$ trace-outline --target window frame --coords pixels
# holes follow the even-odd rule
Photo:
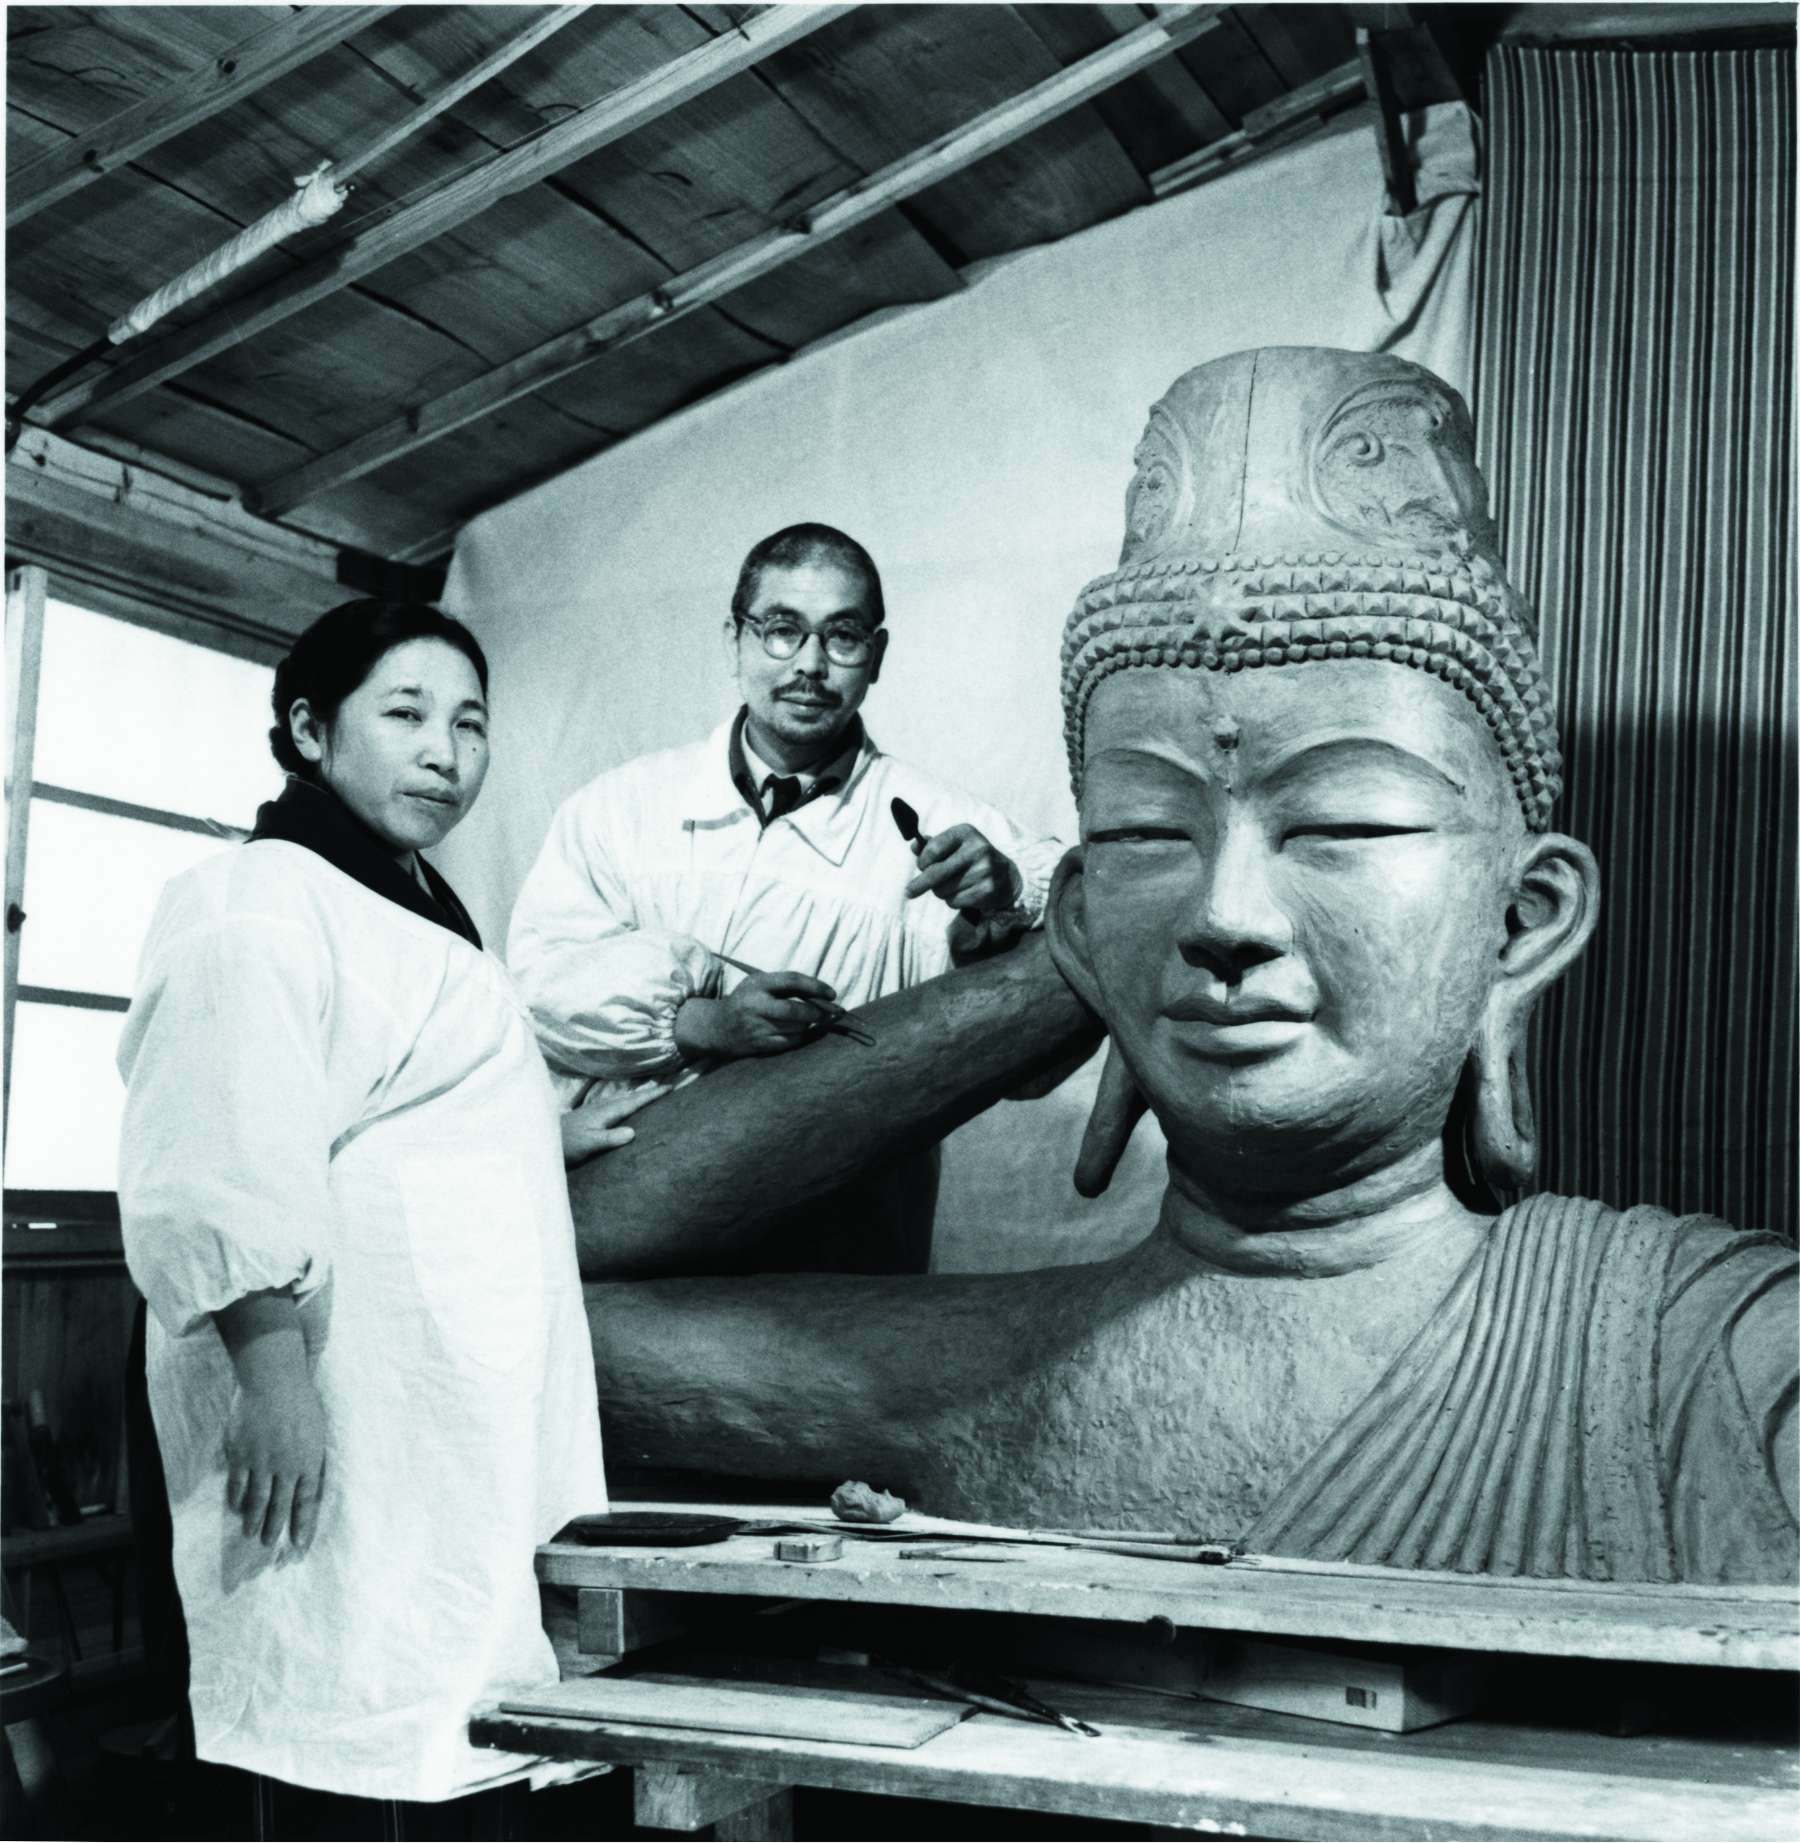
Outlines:
[[[0,1034],[4,1041],[4,1069],[0,1079],[0,1140],[10,1135],[12,1062],[17,1008],[20,1003],[125,1013],[131,1004],[130,995],[22,983],[19,976],[26,912],[22,907],[32,805],[39,800],[191,834],[241,841],[250,835],[244,827],[39,781],[33,775],[46,607],[52,596],[50,571],[42,564],[9,562],[6,573],[7,720],[4,992],[0,1004]],[[27,1244],[17,1239],[38,1228],[77,1225],[117,1234],[117,1194],[109,1190],[34,1190],[6,1186],[2,1198],[8,1256],[17,1256]],[[196,644],[207,644],[190,623],[176,618],[146,621],[120,611],[118,605],[100,606],[75,582],[67,600],[85,611]],[[267,663],[268,649],[230,646],[212,648]]]

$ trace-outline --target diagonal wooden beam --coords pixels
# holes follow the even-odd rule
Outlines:
[[[448,233],[498,202],[644,126],[854,9],[848,4],[785,4],[768,6],[736,28],[611,93],[514,148],[454,177],[418,199],[367,219],[353,235],[291,272],[158,340],[107,373],[49,398],[39,409],[40,418],[65,431],[98,406],[131,400],[270,328],[426,242]]]
[[[213,116],[360,31],[394,9],[390,6],[312,6],[305,6],[100,124],[96,129],[42,153],[8,176],[5,223],[9,230],[90,183]]]
[[[894,164],[855,182],[785,226],[758,235],[437,398],[415,406],[345,446],[290,471],[253,494],[258,507],[271,517],[395,460],[584,367],[814,250],[830,239],[950,176],[1078,106],[1213,27],[1227,10],[1223,5],[1161,5],[1154,20]]]

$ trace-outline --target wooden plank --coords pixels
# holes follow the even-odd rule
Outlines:
[[[772,63],[766,74],[787,103],[866,171],[874,172],[1058,72],[1058,60],[1009,6],[883,7],[868,9],[824,46],[801,46]],[[1143,179],[1099,115],[1083,105],[1033,123],[982,159],[979,169],[946,173],[909,207],[956,266],[1056,238],[1148,201]]]
[[[264,647],[263,657],[280,650],[314,617],[341,600],[336,547],[258,519],[230,500],[216,500],[117,461],[76,447],[45,431],[27,429],[7,462],[6,531],[10,553],[45,566],[88,596],[89,587],[154,598],[167,611]]]
[[[6,780],[7,838],[5,864],[7,907],[4,925],[4,991],[3,996],[4,1070],[0,1080],[0,1121],[10,1122],[10,1086],[21,945],[22,909],[15,919],[14,906],[24,889],[47,580],[44,568],[29,564],[8,571],[6,586],[6,652],[7,660],[6,735],[7,757]]]
[[[139,158],[365,28],[391,9],[386,6],[304,6],[204,66],[168,83],[96,129],[42,155],[8,176],[6,222],[9,229],[108,173]]]
[[[1213,27],[1219,8],[1187,5],[1163,8],[1158,18],[1114,44],[929,144],[911,156],[838,192],[792,226],[761,235],[449,392],[411,409],[338,450],[291,472],[257,493],[258,503],[273,514],[286,511],[328,488],[365,474],[591,364],[600,355],[632,343],[771,271],[1031,132]]]
[[[424,97],[413,110],[357,147],[354,152],[332,162],[329,176],[340,183],[414,136],[428,122],[455,106],[588,10],[588,0],[579,3],[543,8],[525,26]]]
[[[842,4],[770,6],[750,20],[740,33],[713,41],[591,104],[520,146],[457,176],[414,202],[374,218],[300,268],[184,328],[155,341],[104,377],[63,392],[43,405],[45,420],[64,427],[99,404],[142,393],[266,330],[609,142],[629,133],[713,86],[751,68],[770,53],[818,30],[850,9]]]
[[[639,1769],[633,1779],[634,1823],[641,1828],[694,1832],[766,1805],[787,1790],[782,1786],[693,1769],[651,1764]]]
[[[963,1708],[946,1702],[870,1692],[809,1693],[781,1687],[747,1688],[737,1684],[638,1678],[588,1677],[511,1696],[500,1704],[502,1713],[534,1715],[811,1740],[827,1739],[870,1747],[917,1748],[962,1720]]]
[[[703,1550],[608,1549],[551,1543],[538,1551],[540,1579],[562,1585],[744,1594],[839,1602],[1045,1614],[1065,1618],[1172,1623],[1175,1627],[1470,1650],[1782,1670],[1800,1669],[1800,1631],[1794,1590],[1787,1587],[1693,1587],[1479,1578],[1326,1564],[1286,1565],[1277,1560],[1210,1566],[1051,1547],[982,1547],[1006,1561],[905,1560],[903,1544],[852,1542],[842,1561],[816,1566],[775,1561],[771,1537],[743,1535]],[[925,1518],[915,1519],[928,1546],[943,1546]]]
[[[1232,126],[1238,126],[1252,110],[1275,100],[1285,91],[1282,79],[1246,29],[1233,9],[1203,44],[1184,49],[1176,55]]]
[[[1094,107],[1142,174],[1148,176],[1157,168],[1231,132],[1232,126],[1180,61],[1168,58],[1094,100]],[[1142,22],[1136,6],[1026,5],[1014,9],[1064,64],[1095,50]]]
[[[1760,1839],[1791,1836],[1796,1812],[1795,1770],[1788,1747],[1779,1743],[1631,1741],[1471,1721],[1397,1738],[1220,1704],[1173,1706],[1154,1697],[1059,1683],[1037,1686],[1048,1699],[1102,1729],[1099,1740],[1085,1740],[1045,1725],[981,1713],[912,1750],[694,1733],[482,1712],[470,1726],[476,1743],[572,1759],[680,1765],[807,1786],[1241,1835],[1295,1838],[1487,1839],[1527,1837]]]

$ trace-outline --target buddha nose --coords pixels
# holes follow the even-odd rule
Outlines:
[[[1177,942],[1184,959],[1231,986],[1240,982],[1251,969],[1290,952],[1294,928],[1273,884],[1273,856],[1258,824],[1245,815],[1233,814],[1225,821],[1211,851],[1201,853],[1196,883],[1180,925]]]

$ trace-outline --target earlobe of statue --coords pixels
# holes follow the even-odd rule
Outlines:
[[[1535,1173],[1537,1154],[1535,1111],[1525,1059],[1529,1005],[1515,1006],[1497,993],[1483,1019],[1463,1077],[1468,1098],[1468,1158],[1476,1181],[1498,1197],[1525,1189]]]
[[[1135,1128],[1148,1106],[1114,1041],[1109,1037],[1096,1096],[1085,1130],[1074,1174],[1074,1187],[1082,1197],[1093,1198],[1105,1192]]]
[[[1551,833],[1534,842],[1512,913],[1517,920],[1501,958],[1501,975],[1490,993],[1467,1063],[1452,1120],[1462,1116],[1470,1174],[1477,1188],[1498,1195],[1522,1190],[1535,1175],[1537,1152],[1535,1112],[1526,1059],[1528,1022],[1537,997],[1571,965],[1586,945],[1598,920],[1599,875],[1591,851],[1576,841]]]
[[[1114,1041],[1109,1038],[1095,1101],[1089,1117],[1074,1174],[1074,1186],[1084,1198],[1103,1194],[1147,1105]],[[1098,989],[1092,973],[1086,936],[1082,853],[1078,846],[1067,853],[1056,869],[1046,904],[1044,924],[1051,955],[1062,977],[1090,1009],[1102,1016]]]

